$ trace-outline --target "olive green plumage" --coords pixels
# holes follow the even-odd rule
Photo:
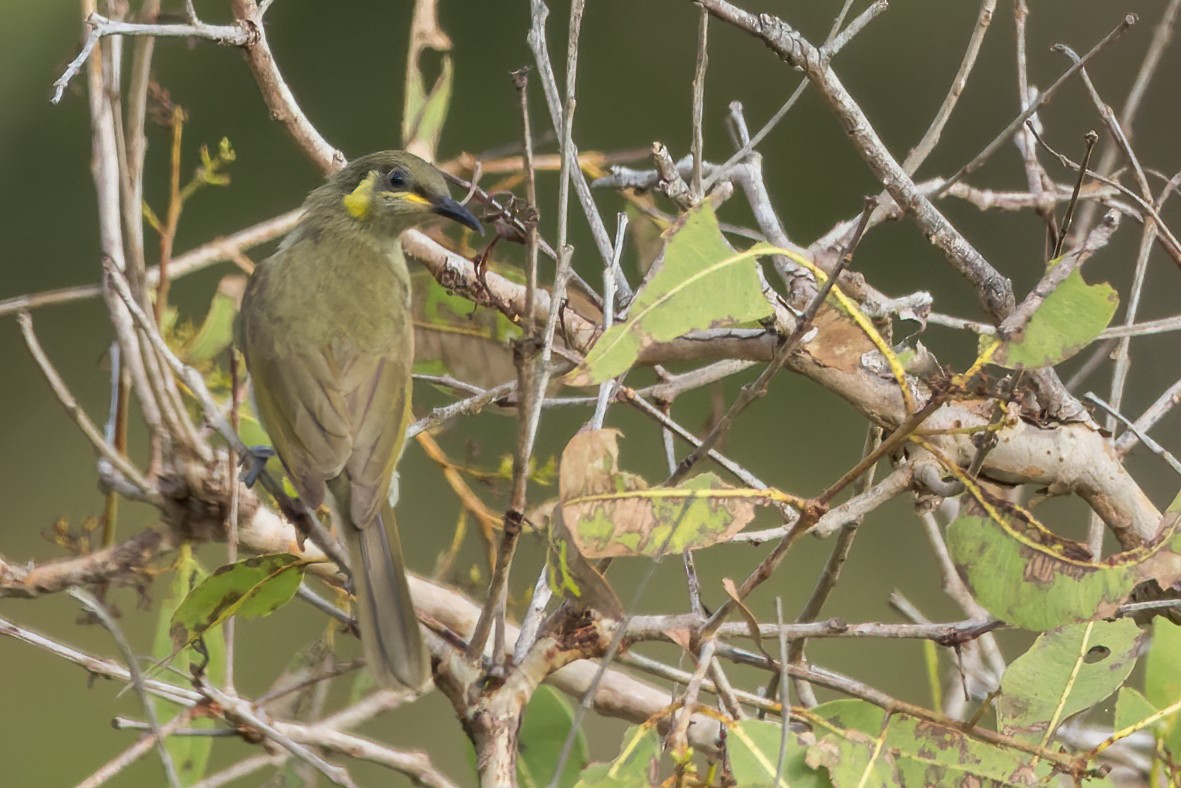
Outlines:
[[[440,214],[479,230],[478,220],[450,198],[444,179],[434,167],[408,152],[385,151],[356,159],[307,196],[304,216],[273,256],[259,264],[251,278],[242,303],[239,341],[251,376],[259,415],[302,501],[315,509],[330,491],[349,543],[362,637],[369,666],[382,685],[419,688],[429,675],[429,664],[410,597],[389,493],[409,417],[413,352],[410,279],[398,239],[403,231]]]

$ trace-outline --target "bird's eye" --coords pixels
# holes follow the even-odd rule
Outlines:
[[[395,169],[389,173],[388,180],[392,188],[396,190],[401,190],[406,187],[407,177],[405,172],[400,169]]]

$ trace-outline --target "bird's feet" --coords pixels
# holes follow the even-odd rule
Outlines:
[[[277,455],[272,446],[260,445],[248,447],[248,454],[242,458],[242,465],[246,470],[242,480],[248,488],[252,487],[265,470],[268,460]]]

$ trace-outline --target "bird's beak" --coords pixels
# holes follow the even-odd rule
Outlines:
[[[483,229],[478,219],[466,208],[448,196],[443,196],[434,200],[431,212],[446,217],[466,226],[482,235]]]

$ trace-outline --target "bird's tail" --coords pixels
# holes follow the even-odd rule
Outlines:
[[[397,526],[392,509],[386,505],[373,523],[359,528],[350,522],[346,526],[353,565],[353,580],[364,652],[370,669],[382,687],[420,689],[429,677],[429,658],[420,631],[408,585]]]

